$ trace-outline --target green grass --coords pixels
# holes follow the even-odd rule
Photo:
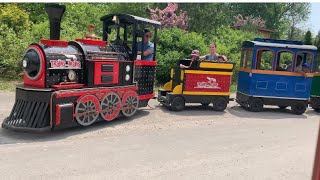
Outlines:
[[[0,92],[11,92],[15,91],[15,88],[17,84],[21,83],[21,81],[14,81],[4,80],[0,80]]]

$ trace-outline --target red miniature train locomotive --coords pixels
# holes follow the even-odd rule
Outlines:
[[[31,44],[24,55],[22,62],[24,70],[24,84],[17,86],[16,91],[16,100],[10,115],[4,120],[2,127],[15,130],[30,131],[41,131],[65,128],[79,125],[86,126],[100,120],[112,121],[120,114],[128,117],[134,115],[138,108],[147,106],[148,101],[155,96],[153,91],[156,61],[155,62],[157,30],[160,26],[159,22],[125,14],[113,14],[102,17],[103,27],[103,41],[96,38],[84,39],[77,39],[73,41],[66,41],[60,40],[60,25],[62,16],[65,10],[65,6],[51,4],[45,6],[50,19],[50,40],[43,40],[39,43]],[[143,52],[139,55],[138,46],[140,39],[143,50],[144,31],[145,27],[153,28],[154,34],[154,49],[152,61],[137,60],[137,56],[144,57]],[[108,37],[112,39],[111,35],[115,35],[115,40],[107,44]]]

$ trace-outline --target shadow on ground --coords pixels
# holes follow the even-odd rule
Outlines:
[[[17,132],[1,128],[0,131],[0,145],[5,144],[28,143],[38,142],[53,141],[64,139],[70,136],[73,136],[86,133],[88,132],[92,132],[100,130],[106,128],[114,128],[123,124],[128,123],[134,120],[144,116],[148,116],[150,112],[146,110],[140,110],[132,117],[120,117],[110,122],[104,121],[97,122],[87,127],[80,126],[78,127],[71,128],[54,131],[52,131],[41,133],[31,133]]]
[[[220,116],[226,113],[226,111],[215,111],[212,106],[204,106],[196,104],[197,105],[190,105],[186,106],[184,110],[182,111],[175,111],[169,110],[171,109],[165,106],[161,105],[158,106],[158,107],[163,113],[176,115],[181,116],[212,116]]]
[[[244,108],[239,105],[237,105],[230,107],[228,110],[229,113],[235,116],[242,118],[249,118],[265,120],[269,120],[290,119],[294,118],[299,119],[307,119],[307,115],[306,114],[298,115],[293,114],[290,108],[283,109],[277,108],[279,107],[270,106],[264,107],[263,111],[259,112],[252,112]]]

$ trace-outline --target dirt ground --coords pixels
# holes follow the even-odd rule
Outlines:
[[[237,106],[235,102],[230,103],[227,110],[223,112],[214,112],[211,107],[204,107],[194,104],[182,112],[172,112],[159,105],[156,100],[152,100],[149,105],[156,108],[142,108],[133,118],[123,118],[108,122],[101,122],[86,128],[76,128],[55,132],[39,134],[16,133],[0,128],[0,169],[1,179],[140,179],[238,179],[248,180],[252,179],[299,180],[311,179],[316,142],[320,115],[310,109],[303,115],[299,116],[291,114],[289,109],[283,110],[269,107],[260,113],[249,112]],[[9,114],[14,102],[14,93],[0,93],[0,124]]]

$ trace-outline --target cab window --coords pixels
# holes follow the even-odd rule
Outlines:
[[[288,51],[281,51],[279,52],[278,52],[276,61],[275,66],[276,66],[275,70],[278,71],[286,71],[290,72],[293,71],[292,65],[294,61],[293,62],[294,56],[294,54],[292,52]]]
[[[265,49],[261,49],[263,50],[259,50],[257,51],[256,64],[256,69],[265,70],[272,70],[272,66],[274,57],[274,52],[271,50]]]

